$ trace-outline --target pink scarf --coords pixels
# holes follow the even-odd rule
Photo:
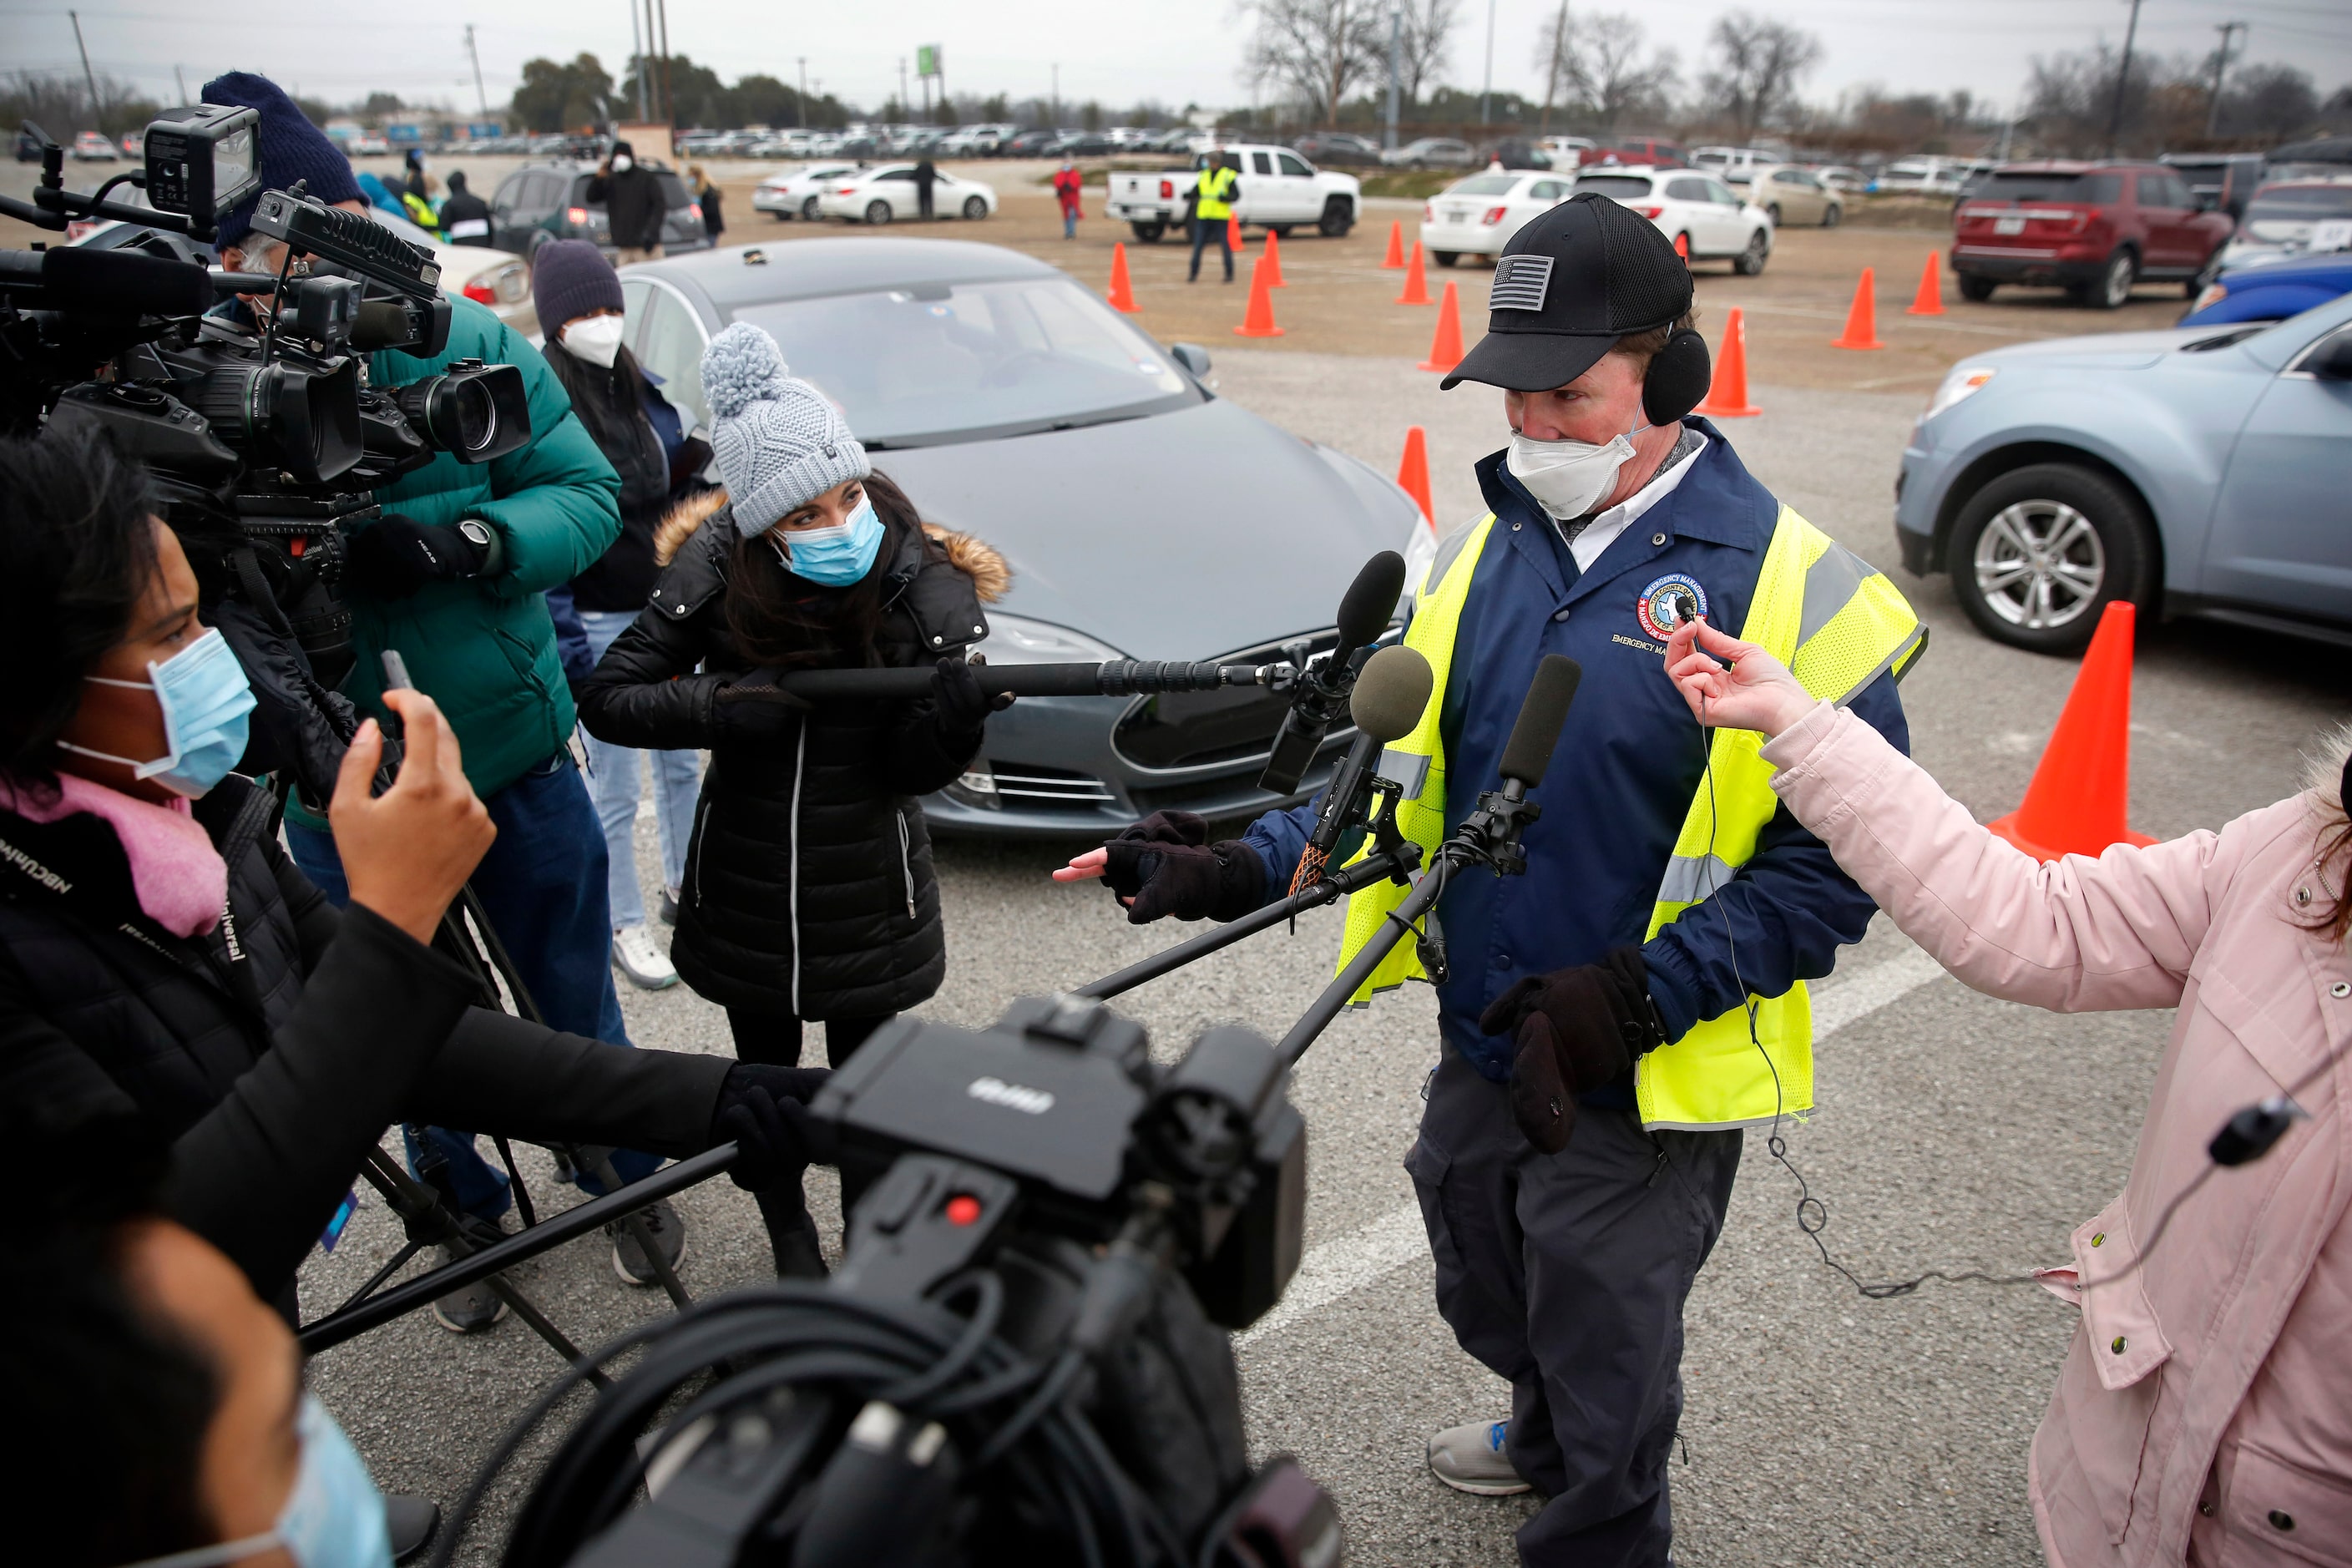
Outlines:
[[[194,820],[188,800],[176,797],[167,805],[152,804],[70,773],[60,773],[58,798],[45,803],[22,787],[0,784],[0,805],[32,822],[47,824],[78,813],[99,816],[112,827],[127,858],[139,906],[148,917],[174,934],[187,939],[215,928],[226,900],[227,867],[203,827]]]

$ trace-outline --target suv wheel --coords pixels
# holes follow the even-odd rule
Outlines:
[[[1759,228],[1752,233],[1747,246],[1733,260],[1734,270],[1741,276],[1756,276],[1763,270],[1769,255],[1769,230]]]
[[[870,226],[880,226],[888,224],[892,218],[892,210],[887,199],[877,198],[870,202],[865,211],[864,221]]]
[[[1356,213],[1345,196],[1335,195],[1328,198],[1318,225],[1318,232],[1325,237],[1334,238],[1344,237],[1354,225]]]
[[[1995,478],[1969,500],[1956,521],[1947,548],[1957,596],[1972,621],[1993,640],[2042,654],[2071,654],[2088,644],[2106,603],[2118,598],[2145,604],[2154,589],[2155,535],[2147,511],[2137,497],[2108,477],[2071,463],[2032,465]]]
[[[2129,300],[2137,268],[2137,258],[2128,248],[2120,248],[2110,257],[2098,279],[2076,294],[2077,300],[2101,310],[2117,310]]]
[[[1997,284],[1994,279],[1975,275],[1960,274],[1958,279],[1958,289],[1964,300],[1975,302],[1983,302],[1991,300]]]

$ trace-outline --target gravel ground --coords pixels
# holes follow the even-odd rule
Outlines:
[[[1752,1135],[1726,1232],[1688,1311],[1686,1453],[1675,1466],[1679,1561],[1692,1564],[2023,1564],[2039,1561],[2023,1480],[2026,1448],[2072,1328],[2071,1314],[2037,1289],[1931,1285],[1906,1300],[1867,1301],[1825,1268],[1792,1220],[1796,1185]],[[2066,1020],[1995,1003],[1921,972],[1918,954],[1883,921],[1818,994],[1823,1016],[1854,1014],[1821,1053],[1821,1113],[1789,1132],[1788,1152],[1833,1215],[1826,1238],[1841,1261],[1872,1280],[1940,1268],[2010,1273],[2062,1258],[2066,1232],[2120,1187],[2169,1016],[2159,1013]],[[1254,1444],[1294,1451],[1338,1497],[1360,1564],[1506,1563],[1527,1504],[1451,1494],[1422,1468],[1423,1442],[1435,1427],[1505,1411],[1503,1385],[1457,1350],[1432,1307],[1425,1247],[1388,1245],[1412,1189],[1398,1163],[1411,1137],[1433,1038],[1429,995],[1415,991],[1341,1020],[1302,1064],[1296,1092],[1311,1127],[1310,1269],[1328,1300],[1244,1341],[1239,1352]],[[2246,634],[2160,626],[2142,635],[2136,702],[2134,826],[2162,837],[2215,825],[2291,790],[2298,750],[2345,710],[2342,667]],[[460,1340],[418,1315],[320,1356],[311,1375],[385,1484],[454,1500],[497,1432],[556,1368],[554,1358],[518,1322]],[[929,1016],[982,1023],[1008,999],[1103,973],[1169,940],[1118,923],[1099,890],[1050,884],[1055,848],[955,842],[940,850],[952,963]],[[1444,395],[1405,360],[1218,350],[1223,395],[1388,469],[1410,423],[1428,427],[1441,518],[1451,525],[1475,509],[1466,464],[1498,442],[1493,396],[1472,388]],[[1966,626],[1945,584],[1898,577],[1935,631],[1931,653],[1905,689],[1918,756],[1982,817],[2011,808],[2072,680],[2073,666],[1998,648]],[[1888,512],[1894,468],[1916,398],[1764,385],[1758,399],[1771,412],[1730,432],[1758,475],[1809,517],[1885,567],[1895,568]],[[1280,1031],[1327,976],[1338,923],[1328,912],[1146,988],[1127,1003],[1166,1048],[1220,1019]],[[659,1312],[659,1294],[623,1289],[592,1238],[519,1271],[518,1280],[583,1343]],[[687,1194],[689,1287],[714,1291],[761,1279],[766,1254],[750,1200],[721,1182]],[[306,1314],[325,1310],[397,1245],[385,1211],[372,1205],[303,1279]],[[723,1052],[724,1017],[682,989],[624,998],[639,1045]],[[640,863],[652,880],[650,819],[640,822]],[[831,1184],[820,1174],[815,1203],[831,1229]],[[543,1204],[571,1201],[540,1179]]]

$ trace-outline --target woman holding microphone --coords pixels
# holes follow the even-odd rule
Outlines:
[[[2352,1535],[2352,1364],[2342,1350],[2352,1323],[2352,1142],[2343,1112],[2344,1052],[2352,1040],[2350,731],[2338,731],[2304,792],[2209,832],[2042,865],[2000,839],[1853,714],[1811,699],[1769,652],[1692,621],[1672,634],[1665,666],[1703,724],[1759,732],[1776,793],[1901,929],[1966,984],[1988,994],[2063,1012],[2179,1007],[2125,1193],[2074,1232],[2071,1265],[2044,1272],[2044,1282],[2084,1314],[2033,1449],[2029,1489],[2045,1552],[2060,1565],[2339,1562]],[[2219,1168],[2206,1147],[2233,1110],[2284,1094],[2302,1111],[2267,1157]]]
[[[829,1061],[839,1065],[883,1022],[933,995],[945,973],[944,935],[920,796],[953,781],[977,754],[987,714],[1011,700],[986,697],[961,656],[987,633],[981,604],[1000,597],[1011,576],[1002,558],[980,542],[924,523],[906,494],[873,468],[835,406],[814,387],[789,376],[772,338],[743,322],[712,339],[701,364],[723,488],[681,505],[662,524],[655,552],[663,567],[646,608],[605,654],[582,693],[582,717],[592,735],[614,745],[710,750],[684,871],[673,962],[694,991],[725,1007],[740,1061],[796,1065],[805,1022],[824,1021]],[[928,698],[812,706],[777,689],[777,676],[803,668],[932,666]],[[822,1274],[814,1226],[795,1193],[762,1194],[780,1275]]]

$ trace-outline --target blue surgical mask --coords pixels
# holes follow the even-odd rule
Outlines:
[[[302,1455],[295,1484],[271,1531],[261,1534],[145,1560],[124,1568],[224,1568],[282,1547],[299,1568],[393,1568],[383,1499],[348,1437],[313,1394],[305,1393],[298,1419]]]
[[[831,527],[792,531],[778,530],[772,535],[790,572],[810,582],[827,586],[845,586],[860,582],[873,566],[885,531],[869,499],[862,499],[846,523]]]
[[[249,715],[257,705],[246,672],[218,628],[211,628],[167,660],[149,663],[149,680],[142,682],[90,676],[91,683],[137,689],[153,689],[162,710],[168,749],[164,756],[146,762],[112,755],[59,741],[60,749],[131,767],[136,778],[154,781],[184,797],[202,797],[235,767],[248,744]]]

